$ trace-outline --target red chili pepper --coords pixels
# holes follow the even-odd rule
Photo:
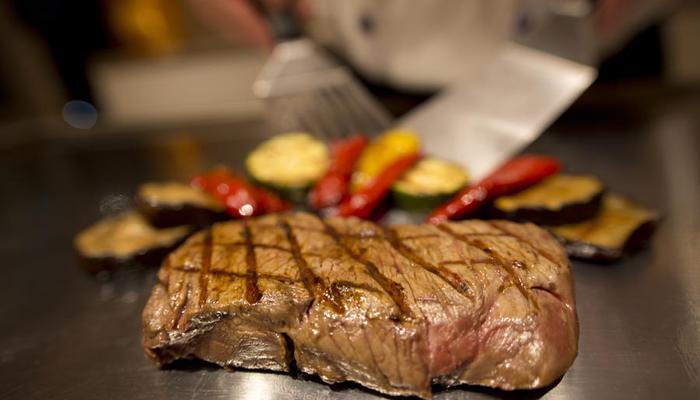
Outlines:
[[[438,224],[447,220],[462,217],[475,211],[485,203],[500,196],[519,191],[526,188],[559,171],[561,165],[559,161],[553,158],[539,155],[524,155],[513,159],[502,165],[490,175],[479,182],[463,190],[450,200],[433,211],[428,218],[428,222]]]
[[[271,212],[279,212],[287,210],[293,206],[289,202],[283,199],[276,194],[267,190],[260,188],[255,188],[255,196],[262,209],[262,211],[266,213]]]
[[[220,166],[211,170],[193,177],[191,181],[191,185],[209,193],[224,204],[229,214],[238,218],[258,215],[267,212],[276,212],[288,209],[292,206],[275,194],[264,189],[253,186],[240,176],[225,167]]]
[[[356,135],[346,139],[337,141],[332,144],[332,160],[328,171],[325,176],[318,181],[309,193],[309,202],[312,208],[317,210],[337,205],[348,194],[350,181],[354,165],[369,141],[364,135]]]
[[[370,182],[342,202],[339,206],[339,216],[356,216],[362,218],[367,218],[388,192],[392,184],[407,170],[420,159],[420,155],[416,153],[406,155],[402,156],[394,161]]]

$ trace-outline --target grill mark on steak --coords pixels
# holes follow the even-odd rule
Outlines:
[[[188,280],[184,294],[183,301],[176,305],[175,309],[174,318],[172,324],[172,329],[176,329],[181,330],[184,323],[183,321],[185,314],[186,307],[190,297],[192,288],[191,284]]]
[[[343,233],[337,232],[338,236],[344,238],[367,239],[383,239],[383,235],[370,234],[362,233],[364,234],[359,234]],[[327,230],[305,226],[301,226],[290,224],[290,225],[294,230],[322,234],[328,234]],[[280,227],[277,226],[266,224],[256,225],[256,228],[271,229],[275,229]]]
[[[359,289],[362,290],[374,293],[380,293],[380,291],[375,288],[368,285],[353,282],[344,280],[337,280],[332,283],[331,286],[335,286],[339,288]]]
[[[314,301],[320,298],[327,301],[335,312],[342,314],[345,310],[341,299],[342,296],[338,290],[332,287],[328,289],[320,278],[313,271],[309,266],[306,260],[303,256],[301,252],[300,246],[288,221],[283,218],[279,218],[278,223],[284,232],[289,243],[293,259],[299,271],[302,282],[313,299],[308,308],[310,309]]]
[[[440,265],[433,264],[425,260],[404,243],[393,229],[387,227],[382,229],[388,243],[400,254],[409,261],[435,275],[449,285],[459,293],[472,300],[474,295],[467,282],[463,280],[460,276]],[[431,235],[436,238],[439,235]],[[424,236],[429,238],[429,235]]]
[[[548,252],[533,245],[530,241],[518,234],[506,228],[497,222],[485,221],[488,225],[497,230],[504,233],[504,235],[512,237],[526,244],[530,248],[539,256],[543,257],[556,265],[559,265],[554,256],[553,256]]]
[[[537,310],[539,306],[530,292],[523,283],[518,274],[514,271],[513,266],[501,257],[501,255],[489,248],[488,245],[481,240],[477,238],[472,239],[470,235],[459,234],[444,224],[441,224],[436,227],[453,238],[471,247],[479,250],[484,253],[495,262],[495,264],[505,271],[512,283],[521,293],[525,298],[534,305]]]
[[[174,310],[172,322],[170,324],[170,329],[175,329],[179,326],[184,314],[188,300],[191,289],[191,286],[188,280],[183,299],[179,302],[171,306]],[[172,267],[170,260],[170,255],[165,260],[163,264],[163,268],[168,269],[177,269]],[[167,290],[169,287],[169,282],[161,282],[159,276],[159,281]]]
[[[470,267],[471,265],[478,264],[485,264],[496,265],[497,263],[491,258],[474,258],[476,259],[471,259],[463,260],[465,259],[453,260],[447,260],[438,262],[439,266],[443,267],[447,265],[462,265],[466,267]]]
[[[252,243],[253,248],[276,250],[289,253],[291,252],[291,250],[280,246],[270,244]],[[244,247],[248,245],[245,241],[235,241],[233,242],[220,242],[212,243],[212,247]],[[195,248],[203,246],[202,244],[192,244],[191,247]]]
[[[367,285],[344,280],[333,281],[332,286],[339,289],[355,289],[362,290],[373,293],[380,293],[379,289]],[[269,274],[262,274],[258,273],[257,276],[258,281],[266,279],[285,284],[295,284],[299,283],[303,284],[302,280],[296,280],[285,276]],[[233,279],[247,279],[249,275],[230,271],[218,270],[210,270],[209,274],[213,276],[221,276]],[[190,274],[198,273],[201,271],[196,268],[188,268],[180,266],[172,267],[168,266],[171,270]],[[159,281],[165,285],[167,285],[167,282]]]
[[[403,291],[403,287],[399,284],[389,279],[381,273],[375,264],[356,253],[348,246],[344,242],[341,235],[329,224],[324,220],[320,220],[325,228],[325,233],[334,239],[338,246],[348,255],[353,259],[363,265],[371,278],[375,280],[380,286],[390,297],[399,309],[400,314],[397,320],[409,320],[414,318],[413,313],[407,303]]]
[[[257,274],[257,279],[259,280],[264,279],[276,281],[281,283],[288,284],[301,283],[301,281],[295,280],[285,276],[269,274]],[[230,271],[218,270],[210,270],[209,274],[213,276],[220,276],[227,277],[233,279],[247,279],[248,275],[245,273],[238,273]],[[193,268],[177,267],[172,267],[172,270],[190,274],[199,273],[201,270]]]
[[[243,220],[242,224],[243,228],[242,235],[244,239],[246,251],[246,278],[245,295],[246,301],[250,304],[255,304],[261,299],[262,295],[258,286],[257,265],[253,236],[247,221]]]
[[[204,235],[202,251],[202,263],[201,272],[199,278],[200,294],[198,304],[200,307],[205,303],[207,295],[207,291],[209,280],[209,272],[211,265],[213,250],[213,235],[211,229],[205,231]]]
[[[237,246],[241,245],[246,247],[250,246],[254,249],[258,249],[258,248],[262,249],[275,250],[290,253],[290,249],[287,249],[281,246],[266,244],[247,243],[247,242],[242,243],[236,242],[234,242],[229,245],[233,246]]]

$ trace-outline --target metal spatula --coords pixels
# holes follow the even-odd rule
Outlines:
[[[421,137],[424,151],[462,164],[470,173],[472,179],[480,179],[533,141],[592,84],[597,75],[597,70],[589,65],[592,42],[590,38],[585,17],[553,14],[548,24],[544,25],[526,41],[510,42],[498,50],[492,59],[486,60],[482,68],[474,75],[465,77],[397,121],[397,125],[417,131]]]
[[[307,38],[303,37],[291,9],[267,13],[269,26],[277,41],[275,48],[254,83],[253,90],[255,95],[265,101],[266,118],[274,133],[295,130],[307,131],[317,136],[330,138],[341,137],[360,132],[371,135],[386,130],[392,122],[388,112],[380,105],[352,75],[349,70],[338,63],[327,53]]]

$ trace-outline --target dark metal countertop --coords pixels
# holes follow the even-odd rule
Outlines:
[[[159,370],[145,359],[140,348],[140,314],[154,280],[154,270],[121,274],[111,279],[95,279],[83,274],[76,264],[71,244],[73,234],[98,218],[101,212],[120,207],[140,182],[148,179],[185,177],[196,170],[220,160],[240,167],[241,156],[257,143],[255,124],[183,129],[174,132],[150,135],[135,133],[98,138],[46,139],[0,152],[0,175],[3,187],[0,202],[0,253],[2,261],[0,288],[0,399],[298,399],[348,399],[371,398],[377,395],[353,385],[331,386],[274,373],[242,372],[229,373],[207,365],[185,364],[173,369]],[[571,171],[598,174],[612,189],[662,211],[664,219],[649,249],[610,267],[573,262],[580,327],[580,352],[573,366],[558,384],[544,390],[511,393],[468,387],[439,392],[436,399],[481,398],[623,399],[700,398],[700,236],[700,96],[686,96],[640,117],[634,106],[623,111],[613,107],[604,112],[594,110],[558,121],[530,150],[559,156]]]

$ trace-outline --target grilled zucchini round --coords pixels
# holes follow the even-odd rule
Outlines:
[[[281,195],[295,202],[303,202],[310,187],[325,174],[329,166],[329,154],[327,146],[322,142],[306,133],[287,133],[273,138],[262,143],[252,152],[248,156],[245,163],[247,171],[253,181],[277,192]]]
[[[394,201],[399,208],[409,211],[426,211],[434,208],[448,200],[468,183],[468,175],[464,169],[458,165],[447,161],[431,158],[427,158],[420,161],[412,168],[404,174],[402,178],[391,187]]]
[[[605,188],[602,182],[596,177],[585,175],[574,175],[556,174],[529,188],[515,194],[498,198],[493,202],[491,214],[493,217],[518,221],[527,221],[542,225],[558,225],[569,224],[584,221],[593,217],[598,213]]]

